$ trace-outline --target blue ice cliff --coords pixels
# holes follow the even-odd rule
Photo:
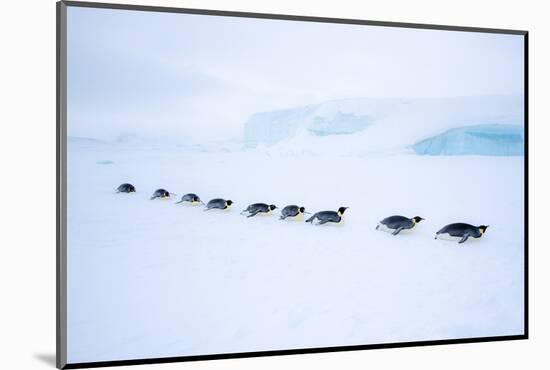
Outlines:
[[[416,143],[412,147],[417,154],[424,155],[480,155],[503,156],[520,156],[524,155],[524,126],[516,125],[482,124],[480,125],[460,127],[448,130],[438,135],[428,138]]]

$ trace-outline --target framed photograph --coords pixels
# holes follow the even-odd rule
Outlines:
[[[528,116],[527,31],[281,15],[64,1],[57,4],[58,209],[57,214],[57,364],[59,368],[90,367],[522,339],[528,338],[527,198]]]

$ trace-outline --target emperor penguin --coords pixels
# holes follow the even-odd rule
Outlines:
[[[390,232],[394,235],[398,235],[402,230],[406,230],[413,229],[420,221],[425,220],[419,216],[414,216],[413,218],[409,218],[398,215],[394,215],[386,218],[380,221],[376,228],[378,230]]]
[[[280,220],[284,220],[289,217],[293,218],[294,219],[302,218],[303,219],[304,214],[311,214],[308,212],[306,212],[305,207],[302,206],[300,207],[296,205],[288,205],[281,210],[281,213]]]
[[[122,183],[117,189],[117,193],[129,193],[136,192],[136,191],[135,187],[131,184],[127,183]]]
[[[264,203],[255,203],[250,205],[240,213],[243,215],[246,215],[248,218],[253,217],[260,213],[270,214],[270,213],[274,210],[278,208],[273,204],[269,205]]]
[[[469,224],[463,223],[454,223],[445,226],[440,230],[436,233],[435,239],[439,239],[457,241],[461,244],[467,241],[469,237],[479,238],[485,234],[486,230],[489,226],[487,225],[474,226]]]
[[[318,220],[318,225],[324,224],[328,222],[337,223],[341,223],[343,219],[343,213],[350,207],[341,207],[336,211],[323,211],[312,214],[314,215],[305,221],[313,224],[315,220]]]
[[[170,198],[171,195],[176,195],[176,194],[168,192],[167,190],[160,188],[162,189],[157,189],[153,194],[150,199],[152,200],[158,198],[162,199],[166,199]]]
[[[199,196],[193,193],[189,193],[184,195],[183,195],[180,201],[179,201],[174,204],[179,204],[185,202],[187,202],[191,204],[191,205],[195,205],[200,204],[204,205],[204,203],[200,198]]]
[[[211,200],[206,204],[206,208],[203,210],[206,211],[213,209],[217,209],[228,210],[231,205],[233,204],[232,200],[227,200],[220,198],[216,198]]]

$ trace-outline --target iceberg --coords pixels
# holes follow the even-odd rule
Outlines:
[[[423,155],[479,155],[502,156],[520,156],[524,155],[524,127],[519,125],[482,124],[480,125],[460,127],[448,130],[438,135],[428,138],[416,143],[412,147],[416,154]]]
[[[333,154],[360,155],[380,153],[412,152],[419,154],[444,155],[472,154],[483,153],[487,155],[523,155],[523,136],[524,100],[522,95],[403,99],[399,98],[353,98],[327,101],[312,105],[272,111],[255,113],[244,124],[243,140],[245,148],[258,148],[283,153],[288,152],[323,153],[329,145]]]
[[[316,116],[311,124],[308,128],[309,132],[320,136],[348,134],[352,134],[365,129],[374,121],[370,116],[357,116],[352,113],[346,113],[338,112],[332,119],[328,118]]]
[[[308,106],[270,112],[262,112],[253,114],[245,124],[244,135],[245,147],[253,148],[262,143],[264,144],[271,145],[285,139],[293,137],[306,118],[313,112],[314,108]]]
[[[364,130],[373,123],[376,119],[384,116],[395,110],[404,101],[397,99],[368,99],[358,98],[329,101],[318,104],[268,112],[261,112],[253,114],[244,125],[244,139],[246,148],[254,148],[261,144],[269,146],[293,138],[303,130],[313,137],[353,134]]]

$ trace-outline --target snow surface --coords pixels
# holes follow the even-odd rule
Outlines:
[[[423,140],[439,135],[444,131],[459,127],[479,125],[515,125],[522,130],[524,117],[523,96],[518,95],[420,99],[388,99],[366,98],[336,100],[309,106],[271,112],[256,113],[245,123],[244,138],[246,147],[276,147],[282,145],[291,144],[294,150],[298,148],[306,152],[318,152],[320,148],[327,150],[322,138],[329,135],[340,135],[339,146],[344,147],[347,152],[357,154],[388,152],[406,152],[413,145]],[[448,154],[460,154],[460,143],[455,143],[452,139],[460,140],[460,136],[449,136],[444,143],[447,147],[442,150]],[[502,155],[503,150],[498,141],[494,141],[492,145],[485,147],[487,155]]]
[[[298,142],[299,135],[273,146],[243,151],[209,153],[178,149],[142,149],[68,140],[68,361],[75,362],[112,360],[426,340],[523,334],[523,280],[524,252],[523,157],[393,155],[356,155],[377,140],[365,136],[366,144],[359,139],[370,130],[383,130],[375,124],[352,135],[321,136],[306,151],[309,141]],[[343,226],[312,226],[303,222],[279,221],[277,211],[271,216],[244,218],[238,212],[255,202],[304,205],[311,212],[349,206]],[[222,196],[235,202],[231,211],[202,211],[201,207],[174,205],[176,199],[150,201],[149,196],[160,186],[179,195],[194,191],[204,200]],[[453,221],[490,225],[485,237],[461,245],[433,239],[436,230]],[[412,233],[395,236],[374,230],[379,219],[395,214],[426,217]],[[413,129],[401,127],[406,139],[390,137],[384,147],[408,145],[413,137],[425,138],[445,128],[417,126]],[[115,194],[116,187],[125,181],[136,185],[136,194]],[[324,147],[343,148],[335,154]],[[384,123],[390,126],[395,118],[388,117]],[[422,112],[421,103],[413,111]],[[335,111],[346,112],[340,105]]]

